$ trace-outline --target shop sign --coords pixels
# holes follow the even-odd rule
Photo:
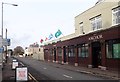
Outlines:
[[[16,80],[19,81],[28,81],[28,71],[27,67],[17,67],[16,70]]]
[[[98,40],[104,37],[101,35],[94,35],[90,37],[89,36],[88,40]]]

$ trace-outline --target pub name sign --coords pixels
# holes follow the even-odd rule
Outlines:
[[[94,35],[90,37],[89,36],[88,40],[98,40],[103,38],[103,36],[101,35]]]

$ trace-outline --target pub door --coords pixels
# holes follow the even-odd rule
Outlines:
[[[97,68],[100,64],[101,66],[101,46],[100,42],[93,42],[92,45],[92,62],[93,68]]]
[[[56,49],[54,49],[54,61],[56,61]]]
[[[63,49],[64,61],[65,64],[66,62],[66,47],[64,45]]]

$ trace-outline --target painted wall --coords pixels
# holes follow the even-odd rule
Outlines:
[[[80,23],[83,22],[83,29],[85,33],[86,34],[94,31],[92,30],[91,26],[90,19],[101,14],[102,22],[102,29],[110,28],[112,25],[112,9],[118,6],[118,2],[117,1],[115,2],[102,2],[98,4],[97,4],[91,8],[90,8],[82,13],[75,17],[75,28],[76,30],[75,31],[76,35],[82,35],[81,31],[80,30]]]

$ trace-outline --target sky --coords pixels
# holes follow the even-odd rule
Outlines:
[[[64,36],[71,34],[75,32],[75,25],[74,27],[75,21],[75,17],[84,11],[90,8],[95,5],[95,3],[99,0],[2,0],[0,3],[4,2],[5,3],[17,4],[19,6],[14,6],[6,4],[3,5],[3,29],[4,33],[3,36],[5,39],[5,30],[7,27],[8,33],[7,35],[10,40],[11,38],[11,45],[8,47],[13,49],[17,46],[22,46],[23,48],[27,47],[31,44],[36,43],[41,44],[40,41],[40,39],[44,39],[50,35],[51,32],[54,35],[57,31],[59,28]],[[1,11],[2,8],[2,5],[0,10]],[[0,19],[1,19],[1,17],[0,15]],[[0,11],[0,13],[1,16],[1,13]],[[0,30],[1,33],[1,29]],[[0,24],[1,25],[1,22]],[[0,27],[1,28],[1,26]]]

